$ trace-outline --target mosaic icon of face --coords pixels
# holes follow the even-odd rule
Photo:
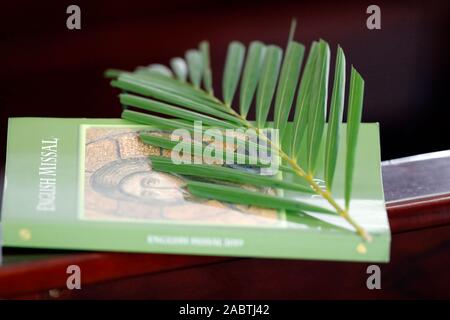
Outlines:
[[[184,193],[181,188],[182,180],[176,177],[165,174],[152,171],[148,161],[146,158],[141,159],[126,159],[114,161],[97,170],[91,177],[90,182],[94,190],[100,193],[119,200],[137,201],[144,202],[152,202],[161,201],[167,203],[176,203],[183,200]]]

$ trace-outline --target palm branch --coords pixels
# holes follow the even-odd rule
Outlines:
[[[302,65],[305,46],[294,40],[295,20],[289,36],[284,56],[281,48],[275,45],[266,45],[259,41],[251,42],[247,51],[242,43],[234,41],[229,44],[224,68],[222,86],[222,100],[214,95],[208,42],[203,41],[197,49],[188,49],[184,58],[176,57],[170,61],[171,68],[158,64],[138,68],[133,72],[112,69],[105,72],[106,76],[112,78],[111,85],[122,90],[120,101],[124,108],[121,116],[127,120],[172,130],[180,128],[195,131],[194,122],[199,121],[210,127],[225,129],[245,127],[256,130],[259,139],[266,140],[282,159],[281,170],[293,173],[302,179],[303,184],[284,181],[277,176],[262,176],[256,173],[245,173],[235,168],[228,168],[210,164],[175,164],[161,157],[151,157],[153,170],[200,178],[203,180],[187,179],[187,189],[195,196],[242,204],[251,204],[269,208],[299,211],[309,211],[341,215],[364,240],[371,240],[370,236],[351,216],[349,212],[352,189],[355,155],[363,102],[364,82],[361,76],[352,65],[351,70],[347,117],[345,171],[345,205],[341,206],[333,196],[333,179],[335,175],[341,126],[343,114],[346,76],[346,62],[343,50],[338,45],[327,127],[328,85],[330,74],[330,46],[324,39],[312,42],[303,70]],[[300,201],[243,189],[232,183],[243,183],[289,190],[297,192],[318,195],[329,203],[330,209]],[[177,144],[166,137],[143,134],[141,138],[143,142],[171,150]],[[280,141],[272,140],[263,133],[271,107],[274,115],[273,127],[280,130]],[[319,159],[318,155],[322,144],[325,144],[323,187],[317,182],[316,170]],[[293,104],[295,108],[290,143],[283,147],[280,142],[286,133],[288,118]],[[246,116],[254,104],[256,121],[250,121]],[[300,166],[299,155],[306,152],[306,163]],[[195,150],[204,151],[201,143]],[[239,90],[239,102],[234,98]]]

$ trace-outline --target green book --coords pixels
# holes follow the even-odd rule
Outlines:
[[[182,177],[152,171],[148,155],[164,155],[167,150],[144,144],[139,140],[138,133],[160,130],[118,119],[12,118],[9,120],[5,182],[1,219],[4,246],[17,247],[162,253],[206,255],[385,262],[389,261],[390,233],[382,188],[378,124],[362,124],[358,143],[351,214],[373,237],[372,242],[361,245],[362,240],[344,219],[336,215],[307,212],[286,212],[195,198],[184,189]],[[338,157],[337,171],[333,187],[337,200],[343,202],[343,154]],[[322,200],[291,192],[285,192],[284,196],[320,204]],[[284,179],[296,179],[285,173]],[[342,142],[345,145],[345,134],[341,134]],[[319,167],[318,176],[322,174]]]

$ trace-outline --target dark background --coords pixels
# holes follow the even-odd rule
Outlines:
[[[253,1],[166,1],[20,1],[2,2],[0,12],[0,129],[0,169],[4,165],[7,125],[7,118],[23,116],[58,117],[120,117],[120,109],[116,94],[102,74],[105,69],[111,67],[127,69],[156,62],[167,63],[171,57],[182,55],[186,49],[197,46],[199,40],[210,40],[216,92],[219,84],[228,41],[239,40],[245,43],[256,39],[285,46],[291,18],[296,16],[299,25],[296,38],[307,45],[319,37],[327,40],[331,45],[333,57],[337,44],[341,44],[345,50],[348,64],[354,64],[366,80],[365,110],[362,119],[367,122],[381,122],[382,159],[388,159],[449,148],[448,87],[448,32],[449,8],[445,1],[403,2],[377,1],[382,13],[382,29],[373,31],[366,28],[366,8],[372,2],[351,2]],[[81,6],[81,30],[67,30],[66,25],[66,7],[72,3]]]

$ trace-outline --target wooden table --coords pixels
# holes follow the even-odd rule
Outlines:
[[[262,259],[150,254],[103,253],[6,250],[4,266],[0,268],[0,298],[42,299],[101,299],[105,298],[172,299],[278,299],[365,298],[372,299],[403,298],[450,298],[450,191],[450,166],[450,153],[446,152],[383,163],[383,179],[392,234],[391,263],[381,265],[381,290],[369,290],[366,286],[368,264],[359,263],[270,259]],[[82,290],[66,290],[67,266],[74,264],[81,267]]]

